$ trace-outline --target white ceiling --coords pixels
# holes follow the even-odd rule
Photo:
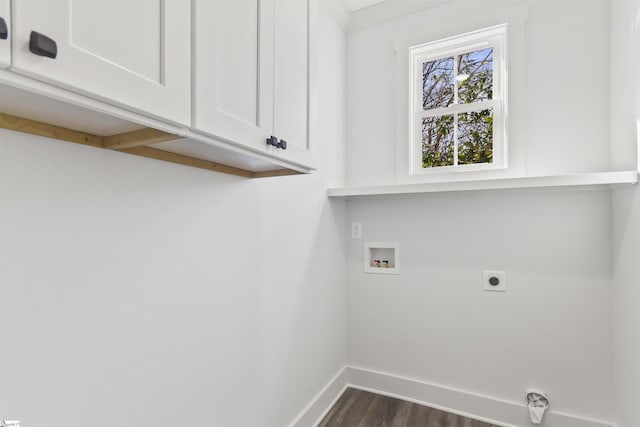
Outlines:
[[[351,12],[352,12],[383,2],[388,0],[343,0],[345,7]]]

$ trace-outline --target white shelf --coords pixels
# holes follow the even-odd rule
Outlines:
[[[609,187],[627,184],[638,184],[639,171],[621,171],[563,175],[508,178],[483,180],[428,183],[359,187],[329,188],[328,197],[341,198],[368,197],[396,195],[402,195],[447,192],[495,190],[559,188],[566,187]]]

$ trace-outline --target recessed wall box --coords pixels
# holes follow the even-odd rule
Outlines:
[[[365,242],[364,247],[364,273],[387,274],[400,274],[399,257],[399,244],[396,242]]]

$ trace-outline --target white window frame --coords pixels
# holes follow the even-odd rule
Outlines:
[[[507,168],[507,23],[415,46],[409,47],[410,137],[410,170],[409,175],[425,175],[437,173],[476,171]],[[454,165],[423,168],[422,161],[422,118],[458,114],[481,110],[493,108],[493,150],[492,163],[458,165],[457,120],[454,120]],[[450,106],[428,110],[423,110],[423,63],[434,60],[483,49],[493,47],[493,74],[492,99],[468,104],[459,104],[455,103]],[[454,90],[457,95],[457,84]],[[455,65],[454,73],[458,72]]]

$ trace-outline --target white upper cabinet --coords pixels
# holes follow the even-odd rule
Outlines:
[[[193,4],[194,10],[194,92],[195,96],[194,127],[198,130],[216,137],[260,151],[266,151],[266,140],[273,130],[273,0],[195,0]]]
[[[0,0],[0,68],[6,68],[10,66],[11,56],[11,49],[10,42],[12,34],[10,7],[10,0]]]
[[[303,164],[309,164],[311,160],[308,134],[309,118],[309,0],[275,0],[274,47],[274,125],[273,134],[288,144],[286,150],[272,148],[273,152],[279,156],[290,161]]]
[[[190,0],[15,0],[13,4],[12,67],[14,71],[76,91],[177,123],[190,125],[190,37]],[[6,0],[0,0],[0,7]]]
[[[311,163],[308,138],[309,44],[309,6],[307,0],[194,0],[195,13],[194,48],[194,97],[194,129],[210,135],[291,162],[307,166]],[[267,145],[266,141],[271,135],[286,143],[286,147]]]

